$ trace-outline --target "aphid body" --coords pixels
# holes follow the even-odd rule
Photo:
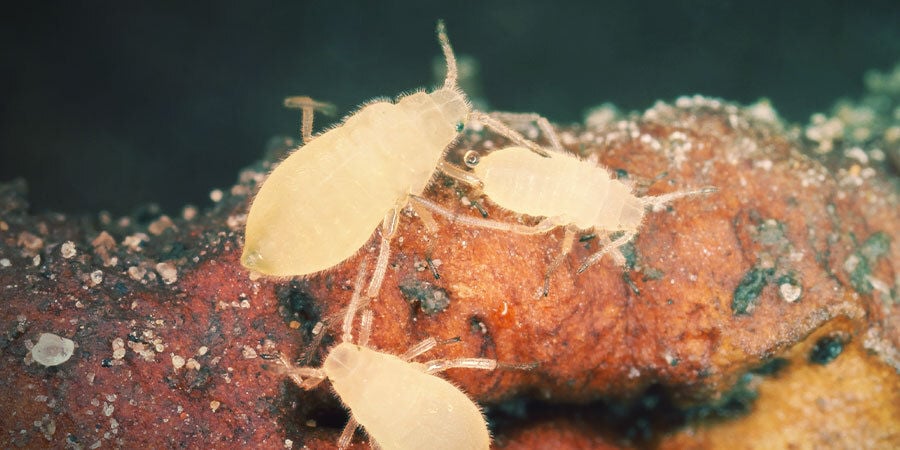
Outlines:
[[[302,388],[310,390],[326,379],[330,380],[334,391],[350,411],[350,418],[338,442],[339,448],[347,448],[357,427],[361,425],[380,449],[489,449],[490,435],[484,418],[478,406],[454,385],[435,375],[450,368],[496,369],[498,364],[495,360],[479,358],[442,359],[419,363],[410,361],[436,346],[438,342],[433,338],[425,339],[400,356],[378,351],[368,346],[373,316],[371,309],[362,314],[360,335],[357,344],[352,343],[352,324],[361,300],[360,292],[365,264],[362,264],[357,278],[355,291],[344,318],[342,342],[331,349],[321,368],[295,367],[282,356],[288,375]]]
[[[509,147],[484,155],[478,163],[473,165],[473,171],[483,184],[482,190],[486,196],[499,206],[523,214],[546,217],[556,226],[571,224],[582,230],[598,229],[613,232],[619,231],[637,232],[644,216],[646,203],[631,193],[630,187],[617,180],[612,179],[604,168],[566,153],[554,153],[545,158],[521,147]]]
[[[716,188],[705,188],[693,191],[682,191],[656,196],[636,197],[628,185],[611,177],[605,168],[592,162],[583,160],[562,150],[561,146],[555,145],[556,150],[543,157],[524,147],[514,146],[494,151],[482,157],[471,151],[465,157],[466,163],[474,172],[472,179],[481,192],[499,206],[512,212],[543,218],[537,225],[528,226],[459,215],[425,199],[416,199],[423,207],[449,217],[461,224],[526,234],[544,233],[563,225],[567,231],[562,243],[562,252],[550,265],[546,272],[543,296],[548,294],[550,275],[562,262],[571,250],[577,231],[596,232],[607,238],[614,233],[622,234],[587,258],[578,269],[579,274],[598,261],[607,253],[612,252],[631,241],[638,232],[647,207],[658,207],[685,196],[713,192]],[[624,260],[619,252],[613,254],[620,263]],[[555,136],[550,136],[551,142],[559,142]],[[545,130],[552,132],[548,125]]]
[[[446,149],[458,134],[457,125],[465,122],[470,109],[465,96],[453,87],[446,86],[431,93],[417,92],[402,98],[395,104],[383,101],[371,103],[345,120],[343,124],[319,136],[284,160],[269,176],[256,196],[247,219],[246,236],[242,262],[247,267],[267,275],[286,276],[309,274],[330,268],[356,253],[368,240],[387,215],[405,206],[409,195],[421,193],[426,187]]]
[[[456,62],[443,23],[438,21],[437,33],[447,65],[447,74],[443,86],[430,93],[418,92],[402,97],[395,103],[376,101],[363,107],[340,125],[313,139],[311,135],[312,117],[304,117],[301,127],[305,145],[286,158],[269,176],[259,191],[248,214],[242,263],[247,268],[270,276],[302,276],[331,268],[352,256],[368,241],[377,227],[381,224],[380,253],[366,296],[374,298],[380,288],[388,263],[390,240],[395,232],[400,211],[426,189],[436,169],[454,178],[468,179],[468,173],[442,160],[445,153],[469,119],[474,118],[520,145],[544,155],[540,147],[486,114],[472,109],[464,93],[458,88]],[[328,110],[330,105],[304,97],[288,99],[286,105],[299,108],[309,115],[315,109]],[[432,222],[426,211],[421,211],[427,225]]]
[[[341,343],[330,352],[322,367],[335,391],[370,436],[384,449],[417,449],[432,448],[463,449],[488,449],[490,437],[482,414],[477,405],[456,387],[444,379],[426,372],[426,366],[420,363],[410,363],[393,355],[348,343]]]

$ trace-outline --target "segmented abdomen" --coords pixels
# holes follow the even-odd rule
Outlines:
[[[562,225],[571,223],[582,229],[597,228],[610,231],[621,229],[623,211],[628,207],[628,214],[639,200],[631,194],[630,189],[619,181],[612,179],[604,168],[567,154],[553,153],[547,159],[523,147],[510,147],[493,152],[483,157],[474,170],[483,183],[485,195],[498,205],[515,212],[534,216],[555,218],[556,223]]]

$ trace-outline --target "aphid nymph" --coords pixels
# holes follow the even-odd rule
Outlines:
[[[365,268],[359,271],[355,284],[355,290],[344,318],[342,342],[331,349],[321,368],[295,367],[282,356],[288,375],[302,388],[311,390],[327,378],[331,383],[334,391],[350,412],[350,418],[338,441],[339,448],[347,448],[357,427],[361,425],[380,449],[489,449],[490,435],[484,418],[478,406],[455,386],[435,374],[451,368],[465,368],[493,370],[499,366],[495,360],[481,358],[441,359],[420,363],[410,361],[438,345],[434,338],[425,339],[400,356],[379,351],[367,346],[373,319],[372,311],[367,309],[362,315],[360,335],[357,343],[352,343],[352,329],[355,313],[361,302],[360,292]]]
[[[457,72],[455,58],[442,22],[438,22],[437,33],[447,65],[447,73],[443,86],[429,93],[420,91],[401,97],[396,103],[380,100],[367,104],[340,125],[312,139],[304,130],[305,145],[290,155],[270,174],[253,201],[247,220],[245,241],[241,262],[247,268],[270,276],[301,276],[328,269],[351,257],[369,240],[376,228],[381,224],[380,254],[366,295],[374,297],[381,285],[388,262],[390,240],[396,229],[399,213],[407,204],[411,196],[418,196],[425,190],[437,169],[451,176],[466,176],[466,172],[443,161],[444,155],[468,119],[475,117],[522,145],[542,154],[540,147],[483,113],[473,111],[465,95],[457,86]],[[303,97],[297,106],[306,111],[324,106]]]
[[[577,272],[581,273],[598,261],[607,253],[614,251],[631,241],[638,232],[648,206],[655,208],[683,197],[704,193],[714,192],[715,188],[676,192],[658,196],[637,197],[632,192],[631,187],[611,177],[605,168],[565,152],[554,151],[547,157],[542,157],[523,147],[513,146],[494,151],[481,158],[471,150],[464,158],[466,163],[473,171],[481,192],[500,207],[521,214],[544,218],[536,226],[527,226],[458,215],[438,205],[423,199],[418,200],[426,208],[451,217],[460,224],[528,234],[544,233],[563,225],[566,230],[561,253],[550,265],[545,276],[544,296],[548,294],[549,276],[561,264],[572,248],[575,236],[579,231],[592,232],[607,236],[617,233],[621,234],[582,262]]]

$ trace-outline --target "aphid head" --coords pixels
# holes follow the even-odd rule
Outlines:
[[[333,348],[326,358],[322,367],[329,379],[336,380],[341,380],[354,373],[358,368],[362,360],[360,353],[362,348],[354,344],[347,342],[342,342]]]

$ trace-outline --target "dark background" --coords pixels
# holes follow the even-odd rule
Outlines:
[[[280,107],[285,95],[306,94],[335,103],[343,115],[368,99],[432,85],[432,60],[440,54],[433,32],[436,18],[445,18],[456,53],[474,56],[480,63],[484,94],[494,109],[539,112],[557,122],[581,121],[585,108],[609,101],[626,110],[648,108],[653,102],[698,93],[745,103],[767,96],[785,119],[805,123],[811,113],[825,110],[840,96],[860,96],[864,71],[890,69],[900,58],[900,2],[894,0],[859,2],[823,1],[704,1],[680,2],[564,2],[560,1],[410,2],[361,1],[295,2],[249,1],[244,2],[162,1],[133,5],[126,2],[25,2],[0,14],[0,182],[26,177],[33,210],[128,213],[141,203],[154,202],[174,214],[186,203],[207,205],[210,189],[231,186],[239,169],[260,158],[270,136],[296,134],[298,114]]]

